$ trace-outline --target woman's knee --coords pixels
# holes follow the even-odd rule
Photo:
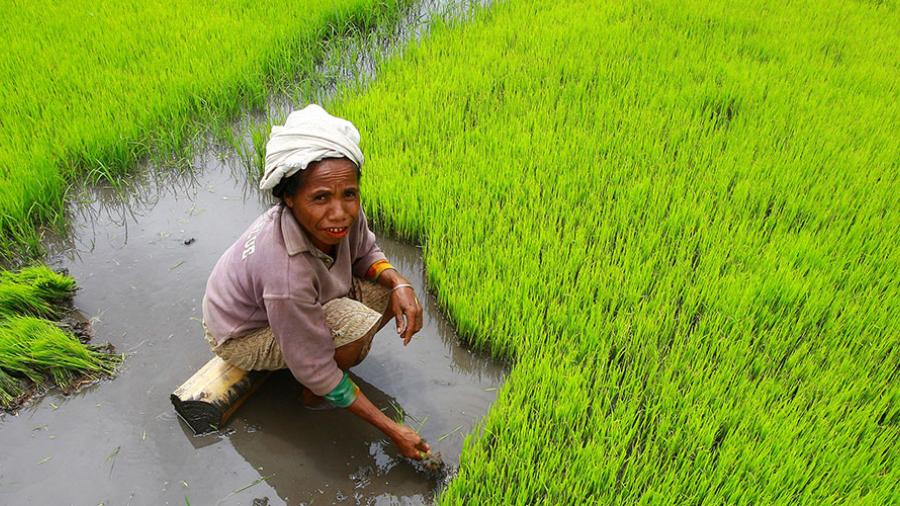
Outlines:
[[[345,371],[361,363],[366,357],[371,346],[372,341],[377,329],[374,329],[359,339],[345,345],[336,348],[334,357],[339,368]]]
[[[355,341],[339,347],[335,351],[334,358],[339,368],[345,371],[357,365],[361,362],[360,357],[361,346],[360,345],[360,340]]]

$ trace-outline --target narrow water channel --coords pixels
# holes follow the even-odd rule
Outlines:
[[[300,390],[289,373],[274,375],[219,434],[194,438],[174,413],[167,396],[211,357],[200,327],[200,303],[207,276],[220,255],[268,205],[265,198],[246,184],[245,179],[220,161],[198,161],[190,176],[157,178],[152,173],[119,192],[93,190],[82,205],[75,205],[72,234],[52,247],[51,266],[68,269],[80,285],[74,304],[94,322],[95,342],[110,342],[129,355],[119,376],[70,397],[52,394],[14,415],[0,418],[0,504],[245,504],[300,504],[416,504],[429,502],[441,483],[400,458],[383,435],[345,410],[308,411],[299,402]],[[367,360],[353,371],[366,394],[392,417],[398,407],[452,468],[456,467],[463,440],[491,405],[504,374],[503,367],[463,348],[429,295],[424,297],[425,329],[405,348],[389,325],[378,334]],[[419,249],[381,237],[380,244],[393,263],[414,283],[419,294],[427,294]]]

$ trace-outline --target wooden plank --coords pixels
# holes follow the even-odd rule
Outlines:
[[[240,406],[259,388],[272,371],[247,371],[228,364],[216,355],[182,385],[178,387],[170,397],[177,414],[182,418],[196,435],[219,430]]]

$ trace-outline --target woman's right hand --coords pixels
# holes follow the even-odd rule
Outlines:
[[[389,437],[403,456],[417,460],[422,460],[430,455],[430,447],[416,432],[406,425],[400,424],[386,416],[383,412],[373,405],[369,399],[360,391],[355,400],[348,408],[350,411],[376,427]]]
[[[430,452],[430,446],[413,430],[409,426],[398,424],[396,429],[391,437],[394,444],[403,456],[409,458],[416,460],[423,460]]]

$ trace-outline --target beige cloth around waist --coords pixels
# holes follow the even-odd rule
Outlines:
[[[369,333],[378,324],[387,308],[390,298],[390,290],[374,282],[353,277],[350,296],[333,299],[322,306],[325,313],[326,325],[331,332],[335,348],[354,342],[364,337],[368,339],[361,352],[359,360],[364,359],[369,350],[374,332]],[[270,327],[266,326],[252,331],[246,335],[227,340],[221,344],[217,344],[217,340],[209,331],[204,320],[203,325],[205,337],[213,352],[229,364],[245,370],[275,370],[287,367],[280,347]]]

